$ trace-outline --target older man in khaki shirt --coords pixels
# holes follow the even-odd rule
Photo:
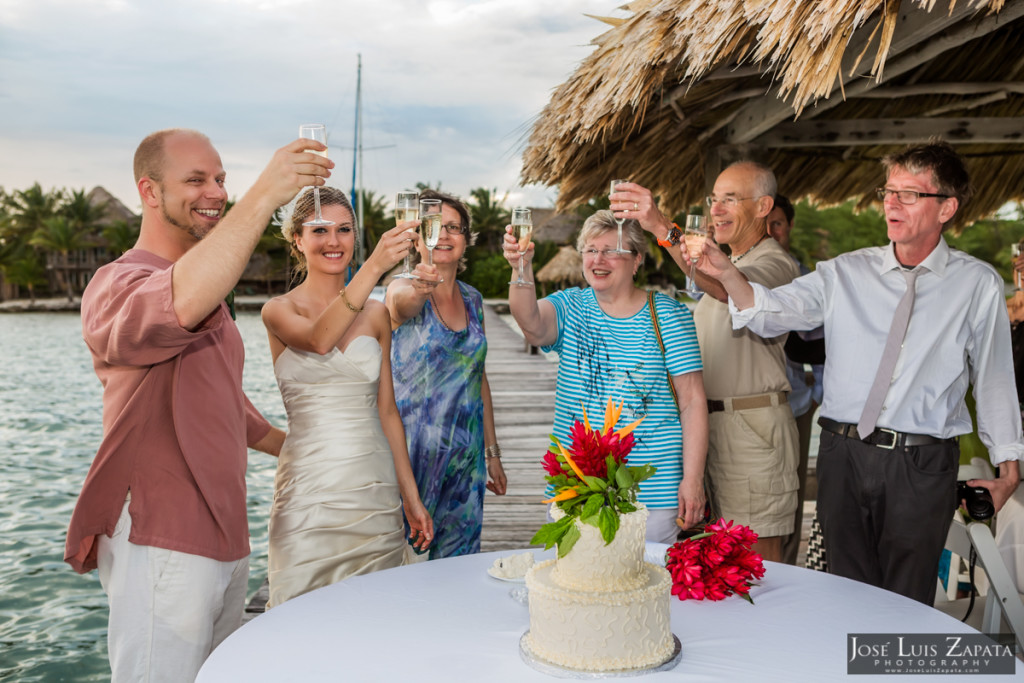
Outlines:
[[[696,271],[696,282],[705,292],[694,313],[704,369],[704,381],[709,407],[709,443],[707,465],[712,503],[720,516],[750,526],[760,536],[755,548],[767,560],[780,561],[782,538],[792,532],[797,495],[798,432],[787,398],[790,387],[786,374],[783,347],[786,335],[766,340],[746,330],[733,330],[725,290],[718,281]],[[739,162],[726,168],[717,178],[712,196],[707,197],[716,241],[731,246],[732,260],[748,279],[774,288],[800,276],[796,264],[767,232],[766,218],[772,209],[776,183],[772,170],[751,162]],[[655,235],[680,266],[689,270],[688,256],[679,245],[678,231],[657,209],[650,191],[636,184],[626,184],[612,196],[612,208],[625,217],[638,220],[643,228]]]

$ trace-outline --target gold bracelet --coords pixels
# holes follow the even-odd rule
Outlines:
[[[501,450],[499,445],[496,443],[491,446],[485,447],[485,459],[490,459],[495,458],[500,459],[501,455]]]
[[[362,306],[358,307],[358,308],[352,305],[347,298],[345,288],[343,288],[339,291],[339,295],[342,300],[349,309],[350,310],[356,313],[362,312],[364,307]]]

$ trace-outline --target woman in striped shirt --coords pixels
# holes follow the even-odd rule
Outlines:
[[[658,473],[642,484],[638,498],[649,510],[647,540],[670,543],[676,539],[677,523],[685,529],[703,520],[705,505],[703,482],[708,430],[707,404],[703,386],[701,358],[691,314],[685,306],[662,294],[650,296],[633,282],[644,257],[647,245],[642,231],[633,220],[623,225],[623,245],[630,253],[616,253],[617,229],[612,211],[599,211],[586,220],[576,245],[582,256],[583,274],[590,287],[566,289],[538,301],[534,287],[511,285],[509,296],[510,310],[529,343],[558,353],[559,361],[553,434],[566,444],[571,442],[569,431],[574,421],[583,419],[583,408],[589,416],[601,415],[609,398],[624,404],[618,427],[646,417],[634,433],[637,442],[629,457],[630,465],[653,464]],[[514,269],[518,269],[519,249],[509,227],[504,243],[504,255]],[[651,302],[655,308],[664,347],[663,353],[652,320]],[[526,253],[524,267],[531,272],[532,243]],[[670,381],[679,399],[674,401]]]

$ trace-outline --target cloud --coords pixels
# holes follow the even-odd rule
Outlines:
[[[170,4],[153,0],[0,0],[0,143],[6,151],[0,158],[0,184],[10,190],[31,185],[85,187],[102,184],[130,206],[137,205],[130,168],[134,146],[148,132],[170,126],[193,127],[208,134],[222,153],[231,195],[244,193],[274,150],[296,136],[298,123],[321,120],[329,126],[337,176],[350,177],[355,111],[357,54],[362,56],[363,186],[387,194],[418,181],[442,182],[445,188],[461,194],[478,185],[517,192],[519,164],[517,150],[528,125],[550,98],[551,90],[570,75],[603,28],[583,13],[608,14],[615,3],[590,0],[433,0],[318,1],[312,0],[179,0]],[[550,202],[551,192],[529,188],[526,195]]]

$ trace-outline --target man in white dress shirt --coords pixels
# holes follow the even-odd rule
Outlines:
[[[936,570],[955,505],[959,449],[955,437],[973,431],[964,398],[969,384],[974,384],[979,433],[999,474],[996,480],[971,480],[968,485],[988,488],[998,511],[1017,488],[1024,441],[1013,379],[1009,327],[1001,277],[987,264],[949,247],[941,235],[971,191],[964,162],[946,142],[914,146],[886,159],[887,179],[879,194],[883,201],[890,245],[858,250],[818,264],[815,272],[772,290],[749,282],[710,241],[697,267],[720,281],[728,292],[734,327],[745,327],[766,336],[824,325],[827,348],[818,471],[818,507],[830,572],[876,585],[929,604],[934,600]],[[907,290],[906,270],[917,270],[913,311],[886,390],[873,432],[860,435],[856,425],[862,420],[898,304]]]

